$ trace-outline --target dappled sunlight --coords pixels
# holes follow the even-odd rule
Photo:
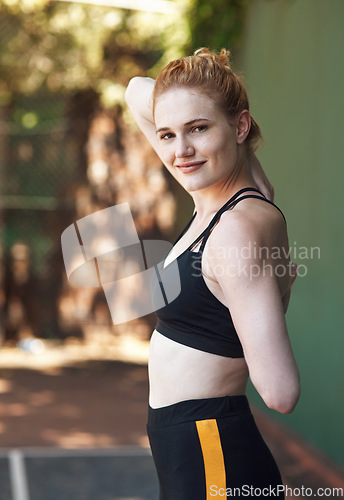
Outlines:
[[[111,328],[98,326],[97,328],[90,326],[84,330],[86,339],[82,340],[72,338],[63,343],[56,341],[43,340],[44,350],[38,354],[27,352],[21,349],[10,347],[1,347],[0,371],[3,368],[23,368],[25,367],[52,373],[60,374],[58,368],[69,365],[76,362],[91,360],[112,360],[125,361],[143,364],[147,364],[148,360],[149,346],[149,341],[144,339],[147,329],[144,325],[137,325],[135,332],[131,334],[128,328],[123,327],[122,334],[114,337]],[[9,392],[11,389],[11,382],[4,379],[0,379],[0,392]]]
[[[139,437],[138,437],[137,441],[138,445],[139,445],[146,448],[150,448],[149,440],[147,435],[146,434]]]
[[[1,447],[52,446],[69,448],[88,447],[109,447],[119,445],[149,445],[145,439],[148,395],[148,377],[146,364],[102,359],[85,359],[80,357],[71,362],[58,365],[50,364],[43,365],[38,369],[0,367],[0,386],[4,391],[1,396],[0,411],[1,428]],[[133,349],[134,343],[127,343],[124,350]]]
[[[27,415],[30,411],[29,407],[26,405],[22,403],[12,403],[8,405],[0,404],[0,417],[19,417]]]
[[[51,429],[47,428],[42,432],[42,436],[46,441],[51,443],[51,445],[63,448],[97,447],[106,447],[115,446],[117,443],[116,439],[112,436],[104,434],[95,434],[87,432],[82,432],[77,430],[66,432],[62,430]]]
[[[2,379],[0,377],[0,394],[2,393],[6,393],[11,392],[12,388],[13,388],[13,384],[10,380]]]
[[[52,403],[54,401],[55,397],[55,396],[52,391],[46,390],[44,391],[32,393],[29,400],[31,406],[41,406]]]

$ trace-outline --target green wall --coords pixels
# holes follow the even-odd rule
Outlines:
[[[344,464],[344,338],[343,317],[344,307],[343,236],[344,134],[344,55],[344,0],[255,0],[249,10],[244,41],[239,60],[248,86],[252,114],[261,126],[265,140],[265,147],[258,154],[275,189],[275,200],[287,216],[290,246],[297,248],[296,263],[304,265],[301,272],[306,274],[295,281],[287,321],[295,356],[299,365],[302,385],[302,394],[298,406],[290,416],[269,412],[340,463]],[[320,247],[320,259],[316,257],[305,259],[301,247],[306,247],[309,255],[311,247]],[[250,395],[253,402],[263,407],[260,398],[251,390]]]

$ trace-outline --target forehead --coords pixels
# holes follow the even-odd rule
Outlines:
[[[182,87],[180,88],[173,88],[168,90],[158,97],[155,106],[155,123],[157,127],[172,126],[187,123],[195,119],[200,118],[211,120],[217,119],[225,114],[219,108],[215,100],[196,89]]]

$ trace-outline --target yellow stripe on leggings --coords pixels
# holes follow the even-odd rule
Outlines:
[[[196,421],[196,424],[202,450],[205,471],[206,481],[207,500],[209,500],[214,497],[210,495],[211,491],[211,486],[216,485],[217,492],[222,487],[226,492],[226,475],[222,448],[217,423],[215,419],[211,419],[209,420],[204,420]]]

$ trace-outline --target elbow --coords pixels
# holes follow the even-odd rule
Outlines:
[[[292,413],[297,403],[297,401],[291,402],[293,401],[273,401],[269,402],[265,401],[268,407],[271,409],[283,414],[288,414]]]
[[[281,393],[271,394],[267,394],[262,396],[264,401],[269,408],[283,414],[288,414],[292,413],[296,406],[300,396],[300,389],[299,384],[292,389],[285,392],[281,391]]]
[[[137,98],[137,91],[138,91],[137,87],[139,83],[139,80],[143,78],[139,77],[133,77],[129,82],[126,89],[124,97],[126,102],[129,107],[134,100],[136,96]]]
[[[125,91],[124,97],[127,104],[129,106],[130,103],[132,98],[133,92],[134,94],[133,89],[134,84],[133,82],[134,78],[132,78],[129,82],[129,83]]]

